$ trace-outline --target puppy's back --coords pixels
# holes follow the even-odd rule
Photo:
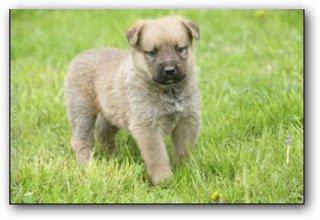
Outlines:
[[[93,81],[96,73],[101,71],[98,70],[104,66],[108,66],[108,69],[111,70],[115,68],[119,65],[121,60],[125,58],[129,53],[127,50],[111,48],[105,48],[101,49],[93,49],[87,50],[81,53],[74,58],[69,67],[69,70],[67,76],[67,80],[74,85],[85,85]],[[105,72],[110,72],[109,70]]]
[[[93,49],[87,50],[81,53],[74,58],[71,63],[65,80],[65,88],[66,100],[67,104],[71,102],[78,97],[82,97],[86,99],[88,105],[94,107],[94,109],[99,110],[100,104],[97,99],[96,82],[99,81],[105,86],[112,84],[113,78],[116,71],[119,67],[121,65],[121,61],[126,59],[129,55],[129,51],[121,49],[109,48],[102,49]]]

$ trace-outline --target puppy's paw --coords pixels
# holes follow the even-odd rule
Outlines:
[[[82,149],[82,150],[75,151],[75,155],[78,163],[81,165],[86,165],[90,160],[90,151],[86,149]]]
[[[160,185],[161,183],[161,185],[166,183],[169,182],[172,176],[172,173],[170,169],[169,171],[158,173],[157,173],[152,176],[151,177],[151,181],[154,186]]]

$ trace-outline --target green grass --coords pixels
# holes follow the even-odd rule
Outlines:
[[[267,10],[264,17],[259,17],[254,10],[66,10],[12,10],[11,47],[11,202],[16,203],[211,203],[210,195],[217,191],[221,193],[225,203],[303,203],[303,12],[299,10]],[[64,106],[63,83],[69,62],[78,53],[88,48],[103,47],[115,47],[128,48],[124,32],[137,19],[169,15],[184,15],[197,22],[201,30],[201,40],[196,43],[197,62],[199,73],[199,85],[202,96],[202,127],[200,136],[190,158],[180,167],[174,170],[174,176],[168,184],[155,187],[150,184],[145,168],[136,145],[131,137],[123,131],[117,135],[117,154],[111,155],[99,148],[95,148],[92,164],[82,169],[76,163],[69,142],[70,129]],[[166,139],[169,150],[171,141]]]

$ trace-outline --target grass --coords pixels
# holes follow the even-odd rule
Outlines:
[[[267,10],[264,15],[254,10],[37,10],[12,10],[11,26],[11,203],[212,203],[210,195],[215,192],[219,192],[226,203],[303,203],[303,12],[299,10]],[[135,20],[148,17],[157,17],[169,14],[185,16],[197,22],[201,29],[201,40],[196,44],[199,84],[202,96],[202,127],[200,136],[190,158],[180,167],[174,170],[174,175],[170,183],[155,187],[150,184],[144,165],[136,145],[131,137],[123,131],[117,135],[117,154],[110,155],[98,147],[95,148],[92,163],[83,169],[76,164],[69,142],[70,129],[65,112],[63,93],[63,82],[69,62],[78,53],[88,48],[103,47],[115,47],[128,48],[124,32]],[[170,140],[166,139],[167,145],[170,151]]]

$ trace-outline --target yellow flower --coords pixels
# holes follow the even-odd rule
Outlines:
[[[217,191],[213,192],[210,196],[211,200],[216,201],[220,201],[222,197],[222,196],[219,191]]]
[[[256,10],[255,14],[257,14],[255,15],[261,18],[265,17],[266,13],[266,10],[262,9],[258,9],[260,10]]]

